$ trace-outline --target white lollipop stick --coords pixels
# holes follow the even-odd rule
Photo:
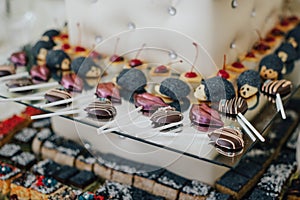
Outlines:
[[[74,109],[76,110],[62,111],[51,113],[36,115],[31,116],[32,121],[33,120],[38,119],[47,118],[55,116],[66,115],[73,114],[77,114],[83,111],[82,109]]]
[[[79,96],[70,98],[57,101],[53,102],[40,105],[38,107],[42,108],[46,108],[60,105],[70,103],[78,100],[84,98],[90,98],[94,96],[95,95],[81,95]]]
[[[180,121],[178,122],[172,123],[162,126],[154,128],[155,132],[156,130],[159,131],[170,128],[177,126],[183,123],[184,122]]]
[[[24,77],[28,77],[29,75],[29,73],[27,72],[21,72],[19,73],[6,76],[0,77],[0,82],[3,81],[9,80],[12,79],[16,79]]]
[[[282,118],[282,119],[286,119],[286,116],[285,109],[284,109],[281,97],[279,93],[277,93],[276,96],[276,101],[275,101],[276,103],[277,111],[280,111]]]
[[[44,83],[33,85],[26,86],[13,88],[9,88],[8,91],[11,92],[19,92],[29,90],[44,88],[53,87],[58,86],[60,84],[57,82],[51,82],[49,83]]]
[[[238,117],[237,118],[238,123],[242,126],[242,127],[253,142],[256,141],[256,138],[252,133],[245,123]]]
[[[105,129],[109,127],[111,125],[117,121],[115,120],[109,122],[103,126],[99,128],[98,129],[98,133],[100,130],[100,132]],[[128,115],[129,115],[134,112],[138,112],[138,111],[142,110],[142,108],[144,107],[140,106],[135,109],[129,112],[121,117],[122,118]]]
[[[22,101],[29,100],[27,101],[39,100],[43,100],[44,98],[44,96],[22,96],[24,97],[10,98],[4,99],[0,99],[0,102],[7,102],[18,101]]]
[[[261,142],[264,142],[265,140],[261,134],[254,128],[256,127],[253,127],[253,125],[240,113],[238,113],[238,116],[245,124],[258,138]]]

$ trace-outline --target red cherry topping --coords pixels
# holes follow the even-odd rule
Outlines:
[[[159,65],[161,66],[157,66],[154,71],[156,73],[165,73],[169,71],[167,67],[164,65]]]
[[[223,69],[222,69],[218,71],[217,76],[219,76],[225,79],[228,79],[230,76],[228,72],[227,73],[225,69],[226,63],[226,55],[224,55],[223,65]]]
[[[273,37],[266,37],[265,40],[267,42],[274,42],[275,40],[275,38]]]
[[[60,35],[61,39],[68,39],[69,38],[68,34],[62,34]]]
[[[132,67],[136,67],[142,65],[143,63],[141,60],[137,59],[132,59],[131,61],[130,59],[129,65]]]
[[[296,16],[291,16],[286,19],[289,21],[298,21],[300,19]]]
[[[261,51],[265,51],[271,48],[270,47],[270,46],[267,45],[261,42],[260,42],[258,43],[254,46],[255,51],[256,50]]]
[[[241,68],[239,69],[244,68],[244,65],[241,63],[239,62],[235,62],[231,65],[236,68]]]
[[[80,46],[76,46],[75,48],[75,52],[83,52],[87,50],[85,48]]]
[[[124,58],[115,54],[111,56],[110,59],[111,62],[117,62],[124,61]]]
[[[277,28],[273,28],[271,31],[271,34],[274,36],[280,36],[284,35],[284,32]]]
[[[63,44],[61,48],[63,49],[61,50],[67,50],[71,48],[72,47],[68,44],[66,43],[64,44]]]
[[[289,21],[287,19],[283,19],[282,21],[281,19],[280,25],[283,26],[288,26],[289,25]]]
[[[255,58],[255,54],[252,52],[248,52],[246,55],[246,57],[251,58]]]
[[[186,74],[184,76],[187,78],[194,78],[198,76],[197,73],[191,71],[191,72],[184,73]]]

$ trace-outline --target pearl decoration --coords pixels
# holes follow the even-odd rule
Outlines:
[[[176,59],[178,57],[175,51],[174,52],[173,50],[169,52],[169,57],[172,59]]]
[[[96,44],[100,44],[98,43],[102,42],[102,37],[99,35],[95,37],[95,40]]]
[[[175,16],[177,12],[176,8],[175,8],[172,6],[171,5],[168,9],[168,13],[172,16]]]
[[[254,7],[253,10],[251,12],[251,17],[255,17],[256,15],[256,9]]]
[[[132,30],[136,29],[136,25],[132,22],[129,22],[128,25],[127,25],[129,30]]]
[[[230,47],[231,49],[235,49],[236,47],[236,45],[234,41],[230,43]]]
[[[231,5],[232,8],[237,8],[238,7],[238,3],[237,0],[232,0]]]

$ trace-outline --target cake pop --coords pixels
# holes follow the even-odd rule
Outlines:
[[[50,42],[42,41],[38,41],[32,48],[32,52],[37,64],[39,65],[43,65],[46,64],[46,58],[49,50],[51,50],[53,48],[53,44]]]
[[[200,85],[195,89],[194,95],[198,100],[203,101],[219,102],[222,99],[231,99],[235,97],[235,92],[232,83],[225,79],[221,77],[217,76],[210,78],[202,81]]]
[[[189,95],[190,91],[190,87],[183,81],[179,79],[173,78],[168,78],[161,82],[161,83],[159,87],[159,93],[168,97],[176,101],[181,99]]]
[[[300,56],[300,26],[297,26],[297,27],[291,30],[286,36],[286,41],[291,44],[292,44],[292,45],[295,49],[297,53],[297,58],[299,58]]]
[[[70,66],[71,60],[68,54],[61,50],[53,50],[49,51],[46,57],[46,64],[49,69],[53,71],[60,70],[70,70]]]
[[[283,72],[285,73],[289,73],[293,70],[294,66],[294,62],[297,58],[297,53],[295,49],[292,45],[292,44],[285,42],[286,43],[282,43],[275,52],[282,61],[284,63],[285,67]]]
[[[92,58],[88,57],[78,57],[73,60],[71,64],[71,68],[79,77],[84,78],[99,78],[101,75],[102,71],[101,67],[94,62]]]
[[[53,45],[54,46],[56,45],[54,41],[53,42],[53,37],[57,36],[61,33],[57,30],[53,29],[50,29],[46,31],[42,34],[42,36],[41,40],[48,42],[51,42]]]
[[[282,71],[284,66],[284,64],[280,58],[275,54],[269,54],[263,58],[259,64],[259,70],[261,78],[266,80],[267,79],[275,80],[280,79],[281,79],[282,75]]]

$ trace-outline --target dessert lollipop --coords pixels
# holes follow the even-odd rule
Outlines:
[[[181,124],[182,124],[183,116],[181,112],[175,110],[175,108],[169,107],[163,107],[161,108],[160,108],[151,115],[150,120],[152,123],[152,127],[155,128],[159,127],[161,131],[162,130],[163,130],[176,127]],[[169,126],[166,126],[167,125]]]
[[[235,91],[233,86],[232,83],[222,77],[216,76],[211,78],[202,81],[202,82],[195,90],[194,95],[198,100],[203,101],[219,102],[222,99],[231,99],[235,97]]]
[[[142,111],[145,113],[151,113],[155,112],[158,108],[163,107],[168,107],[168,103],[167,105],[161,98],[150,93],[144,92],[146,93],[139,94],[135,94],[134,97],[134,103],[136,107],[142,107]]]
[[[68,73],[62,76],[60,83],[63,87],[69,91],[75,92],[79,92],[80,93],[83,89],[83,82],[81,78],[79,77],[74,73]]]
[[[101,100],[97,100],[91,103],[84,109],[87,113],[89,117],[93,118],[102,119],[109,119],[114,118],[117,113],[117,111],[116,109],[108,99],[99,99]]]
[[[276,49],[275,54],[281,59],[284,64],[284,74],[286,74],[291,73],[294,68],[294,62],[297,58],[298,56],[296,51],[294,47],[290,43],[284,42]]]
[[[15,66],[13,65],[1,65],[0,68],[0,77],[2,77],[12,75],[16,73]]]
[[[281,79],[282,75],[282,71],[284,66],[284,64],[280,58],[275,54],[269,54],[262,59],[259,64],[259,69],[260,77],[265,80],[269,79],[274,80]]]
[[[41,40],[48,42],[51,42],[53,45],[54,46],[56,45],[54,41],[53,40],[54,37],[59,35],[60,33],[61,32],[55,29],[50,29],[46,31],[42,34]]]
[[[199,104],[193,104],[191,108],[189,113],[189,117],[193,125],[199,130],[204,131],[208,129],[209,128],[215,129],[216,128],[222,127],[224,124],[219,113],[215,110],[211,108],[206,104],[205,103],[201,103]]]
[[[276,103],[277,111],[281,110],[280,111],[283,119],[286,119],[286,116],[282,102],[282,98],[286,97],[287,96],[291,93],[292,89],[292,82],[284,79],[281,80],[268,80],[263,83],[261,89],[264,94],[268,96],[269,100],[273,102],[275,101]]]
[[[30,75],[32,79],[33,83],[47,82],[50,78],[50,76],[51,74],[49,69],[44,65],[40,66],[41,65],[37,65],[33,66],[30,70]]]
[[[18,91],[14,91],[14,89],[22,88],[28,86],[32,86],[33,84],[32,79],[30,78],[19,78],[21,79],[16,79],[10,80],[10,81],[6,83],[6,85],[9,89],[9,91],[18,92],[27,92],[33,90],[31,89]]]
[[[134,68],[130,69],[123,69],[117,77],[116,82],[121,88],[126,90],[130,92],[140,91],[144,91],[144,87],[146,86],[147,82],[146,76],[144,74],[141,70]]]
[[[286,36],[286,41],[292,45],[295,49],[297,53],[297,58],[299,58],[300,56],[300,26],[297,26],[297,27],[293,29],[289,32],[288,33]]]
[[[66,89],[62,88],[53,88],[55,89],[51,89],[47,91],[46,92],[44,96],[48,104],[49,103],[55,102],[68,99],[72,98],[72,96]],[[67,102],[65,105],[68,104]],[[69,103],[71,103],[70,101]]]
[[[26,53],[23,51],[19,51],[21,52],[16,52],[12,53],[9,59],[11,63],[12,63],[16,66],[25,66],[27,63],[28,59]]]
[[[52,50],[48,52],[46,58],[46,64],[48,68],[52,71],[61,70],[70,70],[70,66],[71,60],[68,54],[66,53],[62,50]]]
[[[238,96],[239,96],[246,100],[248,105],[249,109],[251,109],[255,108],[259,101],[259,94],[261,83],[261,81],[260,76],[258,72],[254,70],[247,70],[240,74],[238,78],[237,79],[237,86]]]
[[[101,67],[94,62],[92,58],[88,57],[78,57],[74,59],[71,64],[71,68],[79,77],[84,79],[87,78],[100,78],[102,71]]]
[[[38,41],[32,48],[32,52],[34,57],[36,61],[36,64],[41,66],[46,64],[46,59],[48,52],[49,51],[53,48],[53,44],[50,42],[42,41]]]
[[[211,144],[215,145],[215,147],[219,148],[224,151],[227,152],[237,152],[241,151],[244,147],[244,142],[241,131],[240,130],[236,128],[227,127],[224,127],[217,129],[208,134],[209,139],[210,137],[211,143]]]
[[[113,103],[121,103],[121,99],[119,90],[114,83],[110,82],[106,82],[104,83],[98,83],[96,90],[96,94],[98,98],[104,98],[108,99]]]
[[[180,75],[180,79],[192,85],[192,87],[196,87],[201,81],[202,80],[202,76],[198,73],[194,72],[195,64],[198,58],[199,52],[199,45],[198,47],[197,43],[193,42],[193,44],[196,50],[196,54],[192,65],[191,68],[192,69],[188,72],[183,73]]]

